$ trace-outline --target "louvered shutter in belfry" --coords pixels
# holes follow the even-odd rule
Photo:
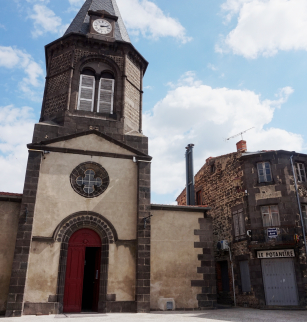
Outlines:
[[[114,81],[113,79],[109,79],[101,78],[100,80],[99,91],[98,106],[97,111],[100,113],[104,113],[113,114],[113,110],[114,90]]]
[[[81,75],[80,80],[79,96],[78,105],[78,110],[91,111],[93,111],[94,100],[95,84],[95,76]]]

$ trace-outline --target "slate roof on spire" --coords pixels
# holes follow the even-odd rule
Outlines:
[[[72,33],[87,34],[89,30],[89,24],[90,18],[87,13],[91,10],[93,11],[104,10],[110,14],[118,17],[118,21],[115,24],[115,39],[121,41],[129,42],[130,44],[130,39],[123,21],[117,5],[116,0],[86,0],[84,4],[68,28],[64,35],[64,36]]]

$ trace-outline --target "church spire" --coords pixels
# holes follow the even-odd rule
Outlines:
[[[84,4],[68,28],[64,35],[67,35],[71,33],[75,33],[82,34],[86,35],[89,31],[90,27],[90,18],[88,14],[89,11],[107,11],[111,15],[119,17],[115,24],[115,40],[124,41],[130,43],[130,39],[127,31],[123,21],[117,5],[116,0],[86,0]]]

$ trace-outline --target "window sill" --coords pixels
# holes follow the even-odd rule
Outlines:
[[[96,117],[100,119],[108,119],[117,120],[117,115],[116,113],[112,114],[104,113],[91,112],[79,110],[75,110],[70,114],[77,116],[81,116],[94,118]]]
[[[276,184],[274,180],[273,181],[267,182],[263,182],[261,183],[257,182],[256,186],[262,186],[275,185]]]

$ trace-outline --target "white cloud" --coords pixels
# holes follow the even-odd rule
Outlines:
[[[31,55],[30,55],[24,51],[11,47],[0,46],[0,67],[11,69],[22,69],[26,75],[19,83],[19,88],[31,99],[35,100],[39,99],[37,93],[33,88],[39,89],[41,90],[44,84],[44,79],[43,81],[44,74],[43,70],[39,64],[35,62]]]
[[[195,78],[194,74],[190,72],[180,79],[178,84],[174,88],[170,89],[166,97],[156,104],[151,113],[144,114],[144,132],[149,138],[149,153],[153,156],[152,175],[153,181],[152,186],[153,192],[159,194],[178,193],[185,187],[185,162],[184,157],[185,147],[190,143],[195,143],[195,172],[205,163],[206,158],[234,152],[236,140],[224,141],[229,137],[252,127],[256,128],[246,133],[247,144],[250,151],[277,149],[294,150],[301,151],[303,146],[303,139],[300,135],[288,132],[282,129],[267,127],[273,119],[274,110],[286,102],[289,96],[294,91],[288,86],[277,92],[275,100],[262,99],[260,95],[248,90],[236,90],[225,88],[213,88],[204,84]]]
[[[216,46],[216,51],[223,52],[230,50],[235,54],[254,59],[260,55],[267,56],[274,56],[278,51],[303,50],[307,50],[307,0],[228,0],[222,5],[222,9],[227,13],[226,19],[230,20],[234,15],[238,14],[238,19],[236,27]]]
[[[28,153],[27,152],[26,144],[31,142],[31,138],[33,130],[34,119],[33,110],[28,107],[17,108],[12,105],[0,107],[0,130],[1,134],[0,143],[0,165],[1,169],[6,169],[1,174],[2,177],[0,181],[0,191],[13,192],[22,192],[23,188],[25,171],[26,167]]]
[[[213,70],[213,71],[217,71],[219,69],[212,64],[210,62],[207,66],[207,68]]]
[[[71,6],[76,6],[80,7],[85,1],[86,0],[68,0]]]
[[[173,37],[184,43],[188,42],[192,39],[186,35],[186,29],[175,19],[167,15],[153,2],[146,0],[117,0],[118,5],[126,26],[132,34],[137,35],[141,34],[144,37],[156,39],[163,37]]]
[[[34,22],[34,29],[31,34],[35,37],[41,36],[47,32],[56,33],[60,34],[61,33],[63,29],[62,24],[62,19],[59,17],[50,9],[47,6],[39,4],[35,4],[33,7],[33,13],[29,15],[29,19],[30,17]]]

